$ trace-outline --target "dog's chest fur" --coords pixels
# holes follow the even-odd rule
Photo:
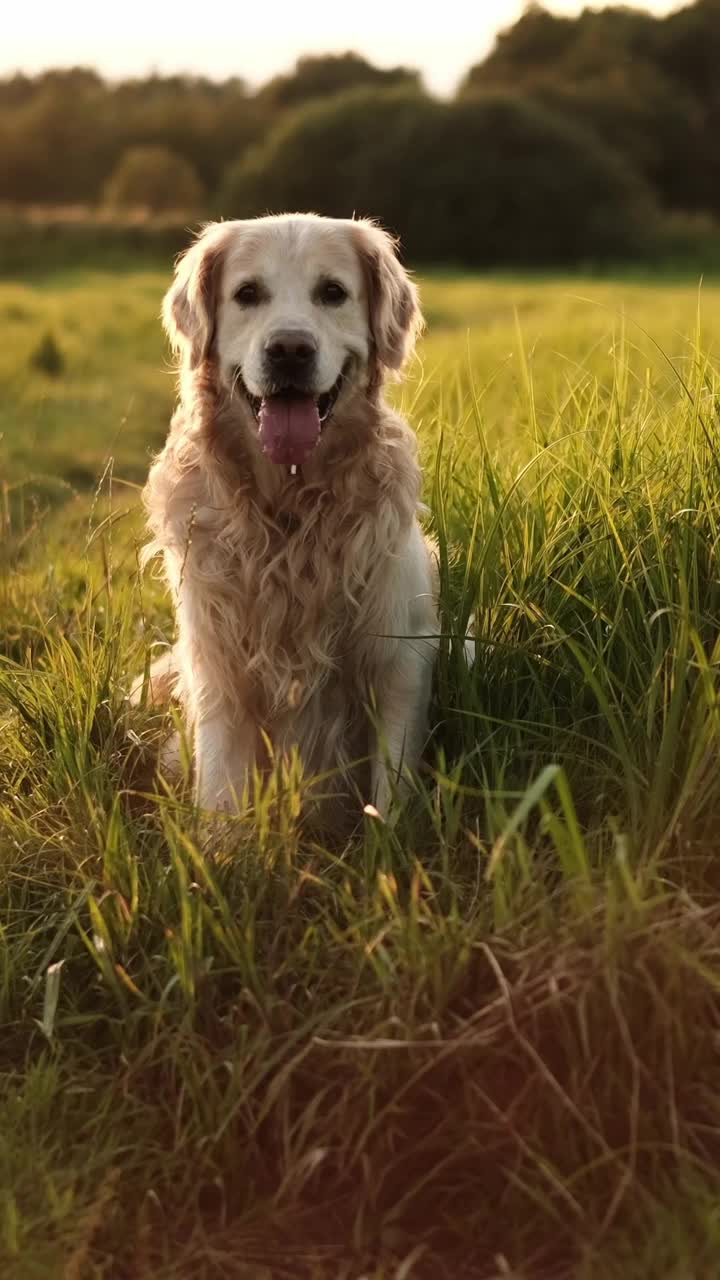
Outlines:
[[[411,432],[399,418],[384,410],[365,447],[351,445],[363,437],[347,423],[337,433],[336,455],[326,454],[323,472],[274,481],[275,489],[262,491],[249,468],[235,470],[213,454],[179,413],[165,449],[153,466],[144,495],[154,538],[146,554],[162,552],[178,618],[179,692],[191,721],[220,709],[232,718],[248,716],[278,744],[298,742],[315,769],[355,753],[355,726],[368,720],[363,712],[389,654],[388,635],[407,631],[407,619],[397,615],[396,567],[414,527],[419,491],[419,474]]]
[[[341,690],[355,690],[355,697],[364,697],[372,680],[373,654],[381,625],[382,583],[397,545],[398,528],[388,530],[380,509],[346,503],[341,512],[333,493],[303,493],[299,486],[295,502],[275,509],[264,509],[256,502],[196,507],[178,594],[189,593],[194,647],[200,642],[203,653],[213,655],[214,672],[228,697],[236,693],[245,705],[251,700],[261,720],[281,720],[286,712],[296,721],[319,695],[340,714],[347,699]],[[378,612],[377,628],[373,629],[373,615]]]

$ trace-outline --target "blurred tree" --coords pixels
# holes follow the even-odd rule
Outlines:
[[[720,57],[720,0],[702,0],[660,21],[645,11],[613,6],[599,11],[586,9],[576,18],[559,17],[532,3],[515,25],[501,33],[487,59],[471,68],[459,87],[458,96],[465,99],[495,86],[527,94],[568,118],[580,120],[616,149],[652,183],[665,206],[681,209],[711,209],[720,214],[720,185],[715,136],[720,119],[717,65]]]
[[[531,102],[506,94],[486,94],[453,104],[438,102],[417,91],[397,90],[374,93],[360,91],[305,108],[281,125],[226,176],[220,211],[238,217],[291,208],[309,208],[334,216],[375,215],[400,235],[410,258],[478,266],[499,263],[557,263],[638,251],[652,226],[654,213],[651,193],[619,157],[592,134]]]
[[[0,81],[0,108],[11,108],[23,105],[33,97],[37,91],[36,80],[22,73],[18,73]]]
[[[449,183],[448,207],[463,198],[457,185],[465,146],[467,203],[474,198],[477,162],[471,147],[482,146],[492,158],[496,150],[478,122],[489,117],[491,96],[504,103],[499,121],[528,199],[532,180],[542,201],[554,179],[528,157],[522,175],[519,168],[526,137],[553,156],[577,155],[564,174],[568,207],[580,200],[582,225],[587,212],[579,178],[606,166],[613,201],[624,183],[623,209],[638,203],[644,182],[652,187],[663,209],[720,216],[720,74],[720,0],[699,0],[662,19],[625,6],[585,10],[575,18],[559,17],[533,2],[516,23],[500,34],[490,54],[466,73],[452,111],[426,96],[417,72],[403,66],[381,69],[354,52],[300,58],[293,69],[253,93],[237,76],[218,83],[201,76],[151,76],[111,85],[83,66],[31,76],[16,74],[0,82],[0,201],[59,205],[96,203],[129,150],[160,147],[186,166],[174,199],[186,183],[220,195],[222,209],[285,207],[292,189],[296,206],[373,208],[396,226],[412,226],[420,244],[423,204],[435,209],[440,181]],[[413,211],[396,178],[399,170],[420,203]],[[272,154],[287,162],[289,177],[269,170]],[[485,105],[466,115],[459,108],[472,102]],[[580,156],[580,131],[588,153],[586,166]],[[152,203],[165,198],[157,185],[151,191]],[[310,148],[299,165],[295,146]],[[435,165],[434,182],[424,171]],[[153,166],[144,165],[147,185]],[[529,117],[537,113],[536,135]],[[501,157],[491,162],[500,173]]]
[[[126,150],[135,145],[164,145],[186,159],[209,189],[216,187],[229,160],[238,156],[268,128],[270,116],[237,78],[218,84],[200,77],[150,77],[109,86],[93,73],[81,68],[65,72],[51,72],[37,78],[15,77],[0,83],[0,199],[54,204],[98,201],[104,183]]]
[[[351,216],[354,211],[381,210],[385,221],[392,224],[405,207],[405,198],[399,189],[407,167],[413,164],[412,151],[422,119],[428,120],[438,104],[417,89],[398,89],[377,92],[362,89],[309,105],[285,117],[262,144],[248,152],[244,160],[229,169],[220,196],[220,212],[226,215],[245,216],[290,208],[309,209],[338,216]]]
[[[696,0],[696,3],[672,13],[662,22],[657,24],[653,32],[653,49],[658,61],[668,75],[705,102],[714,106],[720,101],[720,0]]]
[[[46,73],[35,81],[35,93],[26,97],[13,109],[3,111],[0,121],[0,199],[57,203],[90,200],[97,196],[101,161],[101,136],[97,123],[103,112],[103,83],[96,74],[82,68]]]
[[[204,191],[199,178],[187,160],[168,148],[156,146],[136,146],[125,152],[104,188],[105,203],[116,208],[144,208],[154,211],[196,210],[203,203]]]
[[[198,77],[154,77],[126,82],[111,89],[109,104],[110,119],[108,133],[113,152],[105,169],[106,174],[123,150],[134,145],[164,145],[187,158],[209,190],[216,187],[229,158],[242,154],[246,147],[260,138],[270,123],[269,113],[249,93],[239,78],[217,83]]]
[[[720,150],[717,145],[720,134],[720,0],[698,0],[695,4],[671,14],[655,28],[653,46],[658,63],[666,75],[677,87],[678,93],[694,100],[702,124],[696,135],[687,142],[686,165],[689,175],[685,180],[686,200],[676,202],[680,207],[709,210],[720,216]]]
[[[514,25],[499,34],[492,50],[484,61],[471,67],[458,88],[458,96],[497,86],[527,89],[541,83],[574,82],[594,76],[602,77],[609,71],[615,74],[622,68],[631,69],[637,59],[648,57],[658,20],[648,13],[624,7],[612,7],[597,11],[586,9],[576,18],[562,17],[549,13],[540,4],[532,3]]]
[[[637,169],[656,191],[662,203],[669,208],[686,209],[704,205],[698,190],[696,166],[697,149],[703,145],[703,125],[701,111],[691,97],[679,92],[651,67],[640,64],[632,76],[621,74],[596,77],[580,83],[547,83],[534,88],[532,97],[566,119],[581,123],[608,145],[622,154],[629,165]]]
[[[324,98],[359,87],[382,89],[400,85],[420,87],[419,72],[403,67],[385,69],[379,68],[351,50],[340,54],[302,56],[296,63],[293,71],[273,78],[258,93],[259,100],[275,112],[304,104],[314,99]]]

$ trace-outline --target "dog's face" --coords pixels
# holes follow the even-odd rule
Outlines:
[[[327,219],[309,215],[288,215],[211,225],[182,259],[164,305],[165,324],[189,371],[197,368],[212,355],[222,387],[251,413],[260,449],[274,462],[288,465],[301,464],[315,447],[325,427],[340,419],[343,402],[360,390],[370,395],[381,379],[382,369],[399,369],[409,354],[420,320],[415,288],[398,262],[389,236],[369,222]]]

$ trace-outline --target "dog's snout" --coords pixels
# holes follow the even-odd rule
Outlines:
[[[287,373],[298,372],[306,372],[317,354],[317,344],[312,334],[304,330],[277,330],[269,337],[265,345],[265,355],[271,368]]]

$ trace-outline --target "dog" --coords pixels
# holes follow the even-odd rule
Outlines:
[[[164,326],[179,360],[179,396],[166,444],[151,468],[143,494],[151,537],[144,559],[160,554],[174,603],[178,639],[167,660],[151,671],[150,686],[175,690],[191,735],[196,803],[205,810],[238,810],[257,772],[297,747],[305,773],[347,780],[356,761],[370,762],[363,793],[384,815],[408,770],[416,770],[427,736],[432,674],[438,643],[436,565],[418,522],[421,479],[414,433],[382,396],[386,377],[398,374],[412,352],[421,322],[417,290],[397,257],[394,240],[372,221],[288,214],[208,224],[179,261],[163,306]]]

